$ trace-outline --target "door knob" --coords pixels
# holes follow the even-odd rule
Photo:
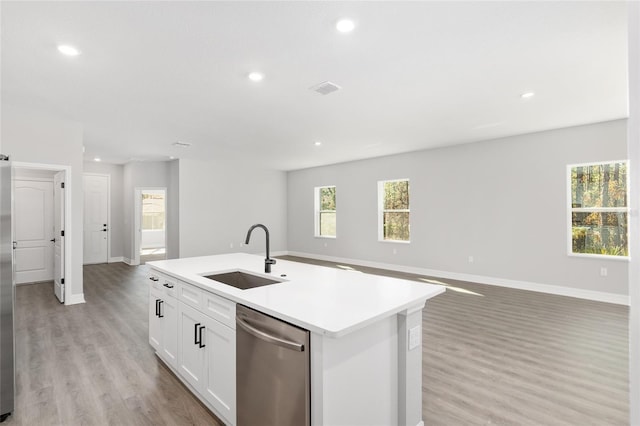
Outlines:
[[[55,244],[56,239],[54,238],[50,240],[50,242],[54,242]]]

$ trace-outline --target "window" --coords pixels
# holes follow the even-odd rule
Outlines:
[[[142,193],[142,230],[164,230],[165,224],[165,215],[164,192],[151,191]]]
[[[336,237],[336,186],[326,186],[324,187],[316,187],[314,192],[315,196],[315,236],[320,237]]]
[[[571,241],[570,254],[618,256],[628,256],[627,217],[628,213],[627,172],[627,161],[576,165],[568,166],[570,193],[570,233]]]
[[[410,221],[409,198],[409,179],[401,179],[403,180],[378,181],[379,225],[379,241],[402,241],[409,242],[410,238]]]

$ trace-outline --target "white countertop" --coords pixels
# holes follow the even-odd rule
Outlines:
[[[340,337],[377,321],[408,309],[422,308],[427,300],[445,291],[443,286],[306,264],[278,259],[270,274],[264,274],[264,260],[262,256],[240,253],[157,261],[146,263],[152,268],[202,288],[220,296],[242,304],[312,331],[332,337]],[[285,281],[281,283],[243,290],[202,277],[213,273],[228,272],[237,270]]]

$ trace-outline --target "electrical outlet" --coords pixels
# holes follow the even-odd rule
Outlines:
[[[600,276],[605,277],[608,275],[608,271],[606,267],[601,267],[600,270]]]
[[[233,243],[230,243],[230,248],[233,249],[234,245]]]
[[[469,257],[468,255],[468,263],[474,263],[474,257],[470,255]]]
[[[324,245],[325,248],[329,245],[325,242]]]
[[[398,254],[397,253],[397,249],[396,248],[392,248],[394,249],[392,250],[394,255]]]
[[[412,350],[421,347],[421,326],[419,325],[409,329],[409,335],[408,350]]]

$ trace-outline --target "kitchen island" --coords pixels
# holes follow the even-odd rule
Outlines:
[[[231,254],[150,262],[150,286],[149,340],[159,356],[203,402],[228,424],[236,425],[236,414],[244,407],[236,407],[236,385],[235,306],[240,304],[309,331],[310,335],[310,425],[422,425],[422,387],[422,313],[426,300],[445,291],[442,286],[280,260],[273,266],[270,274],[263,273],[264,259],[260,256],[238,253]],[[206,277],[214,274],[238,272],[274,279],[277,283],[243,290]]]

